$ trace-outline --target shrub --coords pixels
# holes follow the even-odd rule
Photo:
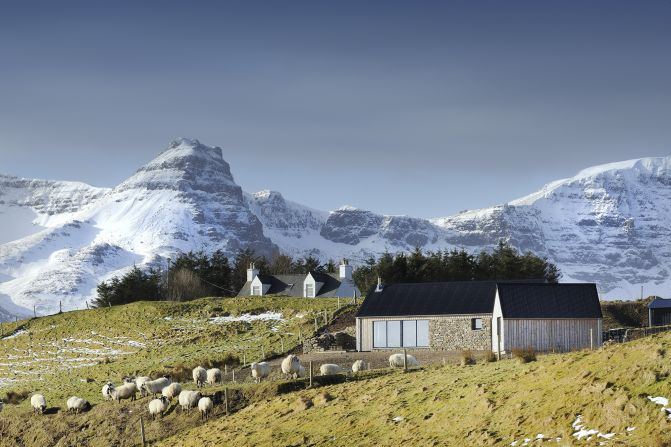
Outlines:
[[[527,363],[531,362],[536,361],[536,353],[534,349],[530,347],[525,348],[515,349],[512,350],[513,357],[518,358],[523,363]]]
[[[488,362],[496,362],[497,360],[497,356],[494,352],[490,351],[488,351],[485,357],[485,360]]]
[[[20,392],[12,391],[8,391],[4,400],[5,403],[9,404],[16,405],[23,401],[29,397],[30,393],[29,391],[18,391]]]
[[[472,365],[476,364],[476,359],[473,353],[469,350],[463,350],[461,354],[461,365],[464,366]]]

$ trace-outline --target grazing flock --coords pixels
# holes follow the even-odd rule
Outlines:
[[[123,400],[135,401],[137,393],[142,397],[153,396],[148,405],[149,415],[154,419],[158,416],[162,417],[170,407],[171,401],[177,397],[179,408],[189,414],[192,409],[197,408],[203,420],[207,420],[211,414],[215,404],[222,402],[222,395],[220,391],[210,395],[205,395],[198,391],[182,389],[181,383],[171,381],[170,377],[164,376],[153,380],[146,376],[139,377],[124,377],[122,385],[116,386],[111,382],[106,382],[101,391],[104,400],[116,401],[119,403]],[[206,369],[198,366],[192,370],[193,382],[199,390],[206,385],[212,385],[222,382],[222,371],[218,368]],[[283,359],[280,366],[282,374],[293,379],[306,377],[306,370],[301,364],[298,356],[292,354]],[[251,374],[255,382],[259,383],[271,375],[271,363],[263,361],[250,364]],[[420,365],[414,356],[401,354],[392,354],[389,358],[389,367],[396,368]],[[89,410],[91,406],[89,402],[76,396],[72,396],[67,401],[67,412],[78,414]],[[44,414],[47,408],[47,403],[43,394],[34,394],[31,398],[31,405],[35,414]],[[322,364],[320,368],[320,375],[325,376],[345,373],[349,375],[350,371],[336,364]],[[357,359],[350,368],[353,374],[369,369],[371,364]],[[4,405],[0,400],[0,412]]]

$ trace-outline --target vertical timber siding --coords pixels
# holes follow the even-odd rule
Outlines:
[[[504,341],[503,349],[509,353],[512,349],[531,347],[538,351],[570,351],[593,347],[598,348],[602,343],[602,319],[503,319]],[[590,333],[592,338],[590,341]]]

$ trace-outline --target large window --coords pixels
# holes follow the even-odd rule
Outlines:
[[[379,348],[412,347],[429,347],[429,327],[428,320],[392,320],[388,321],[373,321],[373,348]]]
[[[315,297],[315,288],[314,284],[306,284],[305,287],[305,297]]]

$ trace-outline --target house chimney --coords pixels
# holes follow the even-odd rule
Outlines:
[[[339,276],[340,280],[352,280],[353,267],[349,265],[347,260],[343,259],[339,267]]]
[[[382,285],[381,277],[378,276],[377,286],[375,290],[375,292],[381,292],[383,288],[383,283]]]
[[[247,270],[247,282],[251,282],[259,273],[259,270],[255,268],[255,264],[252,262]]]

